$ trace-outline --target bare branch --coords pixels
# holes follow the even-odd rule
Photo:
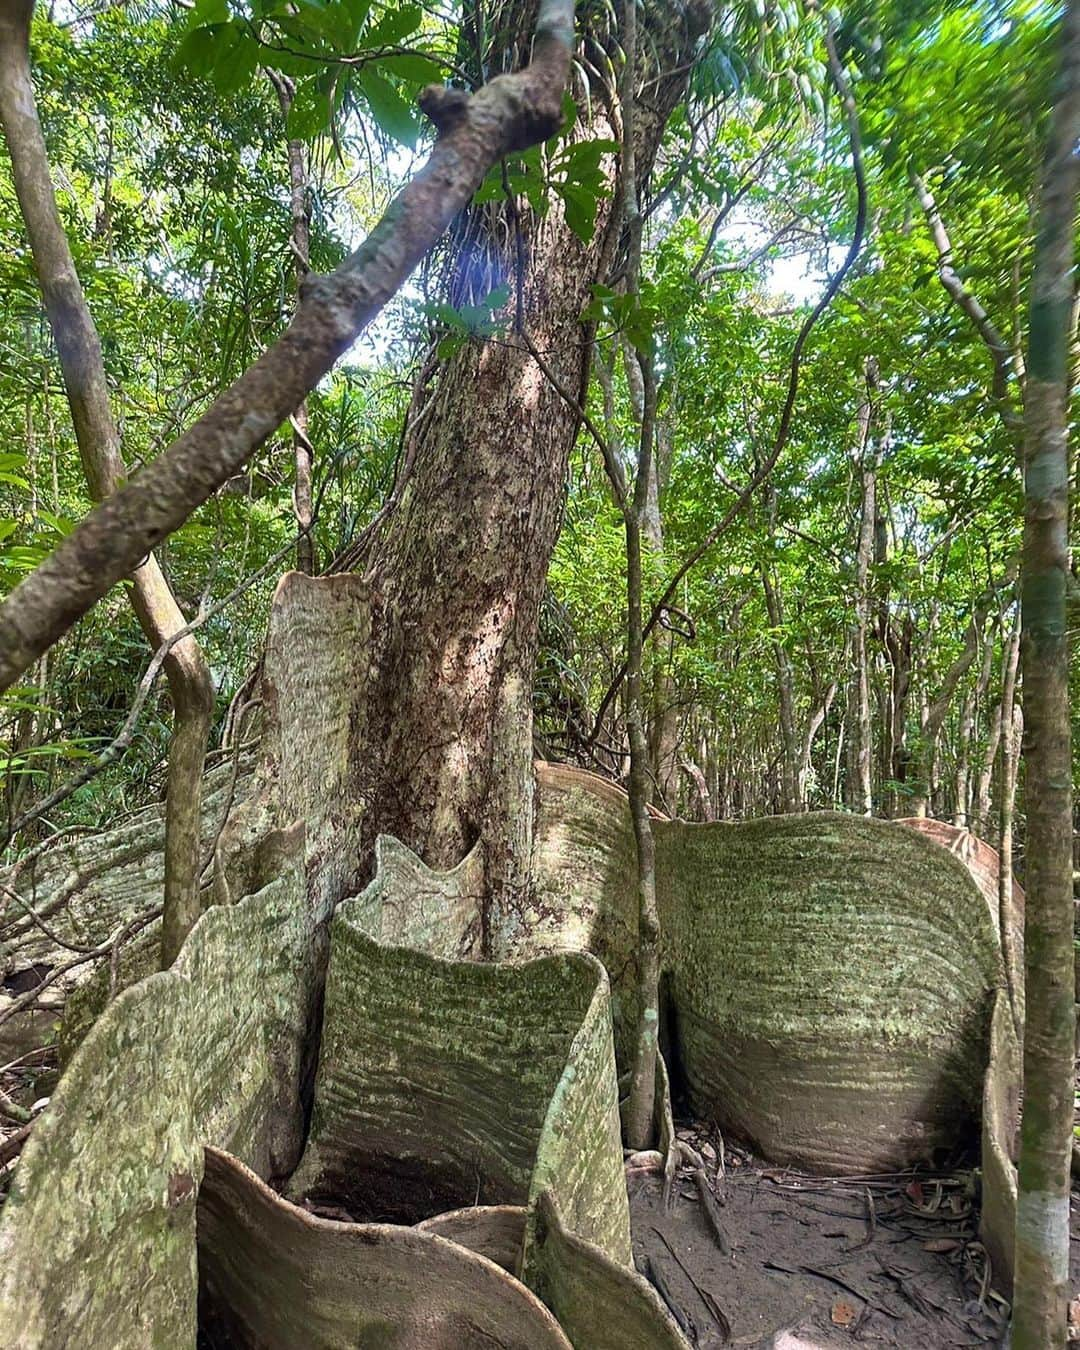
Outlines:
[[[952,243],[932,192],[917,172],[911,168],[909,178],[926,218],[938,256],[938,274],[944,288],[957,306],[971,321],[993,360],[993,397],[1002,422],[1019,449],[1023,428],[1023,418],[1014,405],[1012,388],[1017,379],[1013,352],[978,299],[965,285],[955,268]]]
[[[816,323],[835,297],[861,251],[868,214],[868,198],[860,128],[855,102],[836,51],[832,23],[827,20],[826,36],[830,71],[846,115],[857,196],[857,208],[852,240],[841,266],[829,282],[823,294],[803,323],[792,350],[785,400],[772,448],[739,496],[721,519],[675,571],[651,611],[642,636],[649,636],[673,598],[682,580],[701,558],[706,555],[748,506],[759,488],[772,472],[789,438],[799,386],[802,359],[807,342]],[[599,707],[589,745],[593,743],[600,732],[604,718],[626,674],[625,662],[610,686]]]

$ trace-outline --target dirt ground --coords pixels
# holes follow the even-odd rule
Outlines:
[[[628,1171],[636,1262],[672,1308],[692,1343],[702,1347],[737,1346],[763,1350],[838,1350],[853,1344],[938,1350],[1000,1345],[1006,1330],[1008,1307],[994,1292],[986,1254],[976,1237],[975,1178],[970,1168],[945,1172],[825,1179],[774,1167],[723,1143],[711,1128],[684,1122],[678,1136],[700,1155],[709,1189],[719,1202],[712,1210],[723,1237],[716,1237],[690,1163],[680,1169],[670,1211],[664,1211],[661,1177],[648,1171]],[[1073,1193],[1073,1289],[1080,1289],[1080,1197]]]
[[[732,1345],[753,1350],[840,1350],[854,1345],[946,1350],[1001,1345],[1007,1322],[1008,1306],[995,1294],[985,1252],[977,1239],[977,1183],[970,1164],[946,1171],[843,1178],[820,1178],[769,1165],[742,1149],[725,1143],[713,1128],[688,1121],[679,1125],[679,1138],[694,1154],[685,1154],[669,1210],[664,1207],[661,1178],[655,1171],[628,1168],[635,1260],[672,1308],[692,1344],[705,1349]],[[52,1056],[45,1052],[1,1067],[7,1100],[27,1108],[49,1092],[57,1074]],[[19,1149],[21,1123],[0,1112],[0,1205]],[[1080,1192],[1073,1190],[1072,1294],[1080,1296]],[[695,1175],[694,1153],[703,1166]],[[714,1202],[702,1201],[702,1186]]]

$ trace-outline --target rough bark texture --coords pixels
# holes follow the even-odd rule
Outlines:
[[[157,803],[134,814],[128,821],[103,834],[77,834],[60,838],[55,845],[25,865],[18,863],[0,873],[0,1046],[3,1063],[53,1037],[57,1016],[63,1011],[67,1025],[67,996],[91,974],[93,965],[78,966],[46,987],[34,999],[42,1010],[11,1015],[21,987],[31,992],[73,958],[66,944],[93,948],[124,929],[133,919],[161,905],[165,871],[165,823],[163,805]],[[238,807],[251,784],[252,756],[245,751],[236,766],[229,762],[208,771],[201,795],[200,847],[203,857],[212,846],[230,802]],[[120,989],[147,973],[147,961],[157,963],[160,939],[152,927],[133,967],[124,954],[118,972]],[[85,1027],[101,1010],[109,995],[109,970],[103,970],[95,997],[78,1017]]]
[[[360,900],[344,905],[333,922],[321,1055],[308,1146],[289,1187],[290,1196],[343,1206],[357,1218],[413,1223],[466,1204],[527,1204],[532,1192],[554,1188],[561,1210],[574,1228],[629,1265],[629,1220],[624,1189],[606,977],[598,963],[580,955],[544,958],[518,966],[441,960],[415,948],[382,946],[363,935],[364,904]],[[527,1222],[524,1260],[527,1269],[532,1217]]]
[[[543,220],[511,210],[500,239],[489,230],[490,213],[464,223],[450,290],[453,299],[474,298],[502,281],[519,288],[528,343],[544,354],[553,381],[538,366],[524,341],[468,346],[444,364],[415,400],[403,458],[401,491],[375,548],[370,570],[377,606],[373,626],[371,715],[358,746],[367,759],[369,847],[377,833],[390,833],[410,844],[431,867],[452,868],[479,840],[490,909],[484,916],[483,950],[496,953],[527,907],[533,812],[531,698],[539,609],[547,566],[560,526],[566,466],[578,427],[577,404],[586,386],[590,357],[580,317],[617,244],[620,224],[604,198],[592,243],[584,246],[566,224],[557,200]],[[647,6],[642,17],[653,44],[648,115],[639,119],[635,138],[639,178],[649,171],[666,119],[685,89],[687,61],[708,18],[708,7],[695,3]],[[534,4],[516,0],[490,16],[491,68],[508,68]],[[602,90],[593,90],[590,102],[580,101],[584,135],[614,138]]]
[[[1009,914],[1016,915],[1012,904],[1015,888],[1013,877],[1013,829],[1022,720],[1022,710],[1017,706],[1016,689],[1020,649],[1020,624],[1016,625],[1005,652],[1001,706],[1001,759],[999,783],[999,857],[998,892],[999,926],[1002,931],[1006,973],[1017,1038],[1022,1035],[1024,988],[1023,943],[1011,940],[1009,936],[1015,925],[1009,921]]]
[[[60,363],[79,450],[91,498],[99,502],[118,490],[127,477],[113,415],[99,338],[82,289],[57,207],[32,84],[28,43],[33,0],[15,0],[0,13],[0,119],[10,155],[15,186]],[[199,914],[199,851],[200,797],[208,737],[214,708],[214,691],[209,668],[195,638],[189,634],[170,649],[164,664],[173,704],[174,726],[169,748],[164,893],[161,957],[163,967],[170,965]],[[186,620],[155,557],[151,553],[132,570],[131,604],[152,651],[186,627]]]
[[[297,313],[283,335],[180,438],[87,517],[50,557],[15,589],[0,608],[0,689],[6,688],[99,599],[243,465],[258,446],[282,424],[391,297],[473,195],[491,166],[504,155],[547,139],[559,127],[573,39],[573,0],[540,0],[531,63],[525,71],[495,79],[473,95],[430,86],[421,103],[440,131],[427,165],[398,195],[364,244],[330,276],[308,278]]]
[[[990,1043],[982,1099],[981,1151],[982,1179],[980,1235],[991,1258],[994,1287],[1006,1297],[1012,1296],[1017,1186],[1016,1165],[1019,1143],[1021,1066],[1016,1026],[1022,1026],[1023,1010],[1021,1001],[1018,1019],[1014,1019],[1010,990],[1003,986],[994,993],[990,1029]],[[912,817],[896,822],[927,836],[955,855],[967,868],[997,923],[1004,959],[1009,951],[1023,952],[1025,895],[994,850],[973,834],[945,822]],[[1000,905],[1001,884],[1011,884],[1012,900],[1006,909]]]
[[[1000,964],[992,917],[961,866],[894,826],[844,815],[817,814],[711,826],[656,826],[666,966],[671,969],[679,1049],[694,1109],[748,1136],[771,1158],[826,1171],[859,1172],[903,1166],[953,1138],[976,1116],[985,1060],[989,996],[1000,980]]]
[[[560,1321],[575,1347],[584,1350],[685,1350],[688,1344],[650,1283],[632,1276],[605,1252],[567,1228],[547,1194],[540,1198],[534,1252],[534,1286],[547,1304],[560,1310]]]
[[[1025,522],[1022,577],[1022,644],[1027,870],[1024,1096],[1016,1233],[1016,1297],[1014,1303],[1013,1343],[1016,1350],[1064,1346],[1067,1332],[1070,1167],[1074,1108],[1075,1013],[1074,1009],[1072,781],[1067,595],[1070,580],[1068,543],[1070,346],[1073,331],[1075,222],[1080,174],[1080,5],[1074,1],[1064,11],[1060,73],[1044,159],[1030,304],[1024,443]]]
[[[818,814],[711,826],[654,821],[662,928],[662,970],[671,976],[674,1045],[695,1109],[752,1140],[772,1159],[824,1170],[855,1172],[910,1164],[950,1140],[976,1117],[986,1062],[990,1001],[1002,978],[994,908],[976,889],[965,867],[937,846],[885,822]],[[538,906],[543,915],[532,951],[589,942],[611,971],[618,1046],[633,1045],[638,983],[634,942],[633,836],[625,795],[582,772],[542,765],[537,846]]]
[[[475,1205],[437,1215],[416,1225],[417,1229],[444,1237],[484,1256],[512,1275],[519,1271],[524,1240],[527,1212],[525,1206],[483,1206]]]
[[[315,986],[313,931],[304,899],[303,878],[285,846],[278,851],[279,880],[232,908],[215,908],[203,916],[174,965],[122,994],[109,1008],[74,1060],[24,1150],[0,1223],[0,1320],[12,1349],[73,1344],[124,1347],[194,1345],[196,1312],[195,1205],[205,1143],[227,1148],[267,1177],[289,1173],[299,1152],[301,1119],[299,1086],[304,1043]]]
[[[258,837],[253,806],[238,814],[245,826],[217,850],[232,892],[267,871],[283,879],[248,900],[204,914],[172,971],[152,976],[112,1004],[81,1048],[27,1147],[0,1228],[3,1325],[20,1328],[15,1346],[44,1347],[78,1336],[84,1344],[185,1346],[194,1338],[194,1203],[202,1143],[227,1148],[265,1177],[287,1173],[299,1149],[300,1097],[311,1008],[317,996],[321,921],[350,874],[349,853],[326,848],[350,829],[339,817],[348,735],[310,737],[337,672],[326,654],[313,682],[307,659],[327,627],[358,611],[364,588],[353,578],[312,581],[295,574],[281,586],[267,655],[268,741],[278,766],[275,809],[301,809],[305,823],[286,837]],[[678,1051],[691,1085],[727,1125],[754,1135],[776,1157],[859,1171],[924,1157],[968,1110],[985,1059],[987,1004],[996,984],[991,911],[955,858],[897,826],[833,816],[806,816],[739,827],[655,823]],[[331,977],[323,1078],[365,1043],[372,1092],[397,1091],[394,1064],[426,1063],[416,1043],[438,1034],[456,1042],[460,1068],[475,1054],[475,1095],[466,1072],[432,1083],[430,1100],[458,1100],[464,1121],[498,1078],[499,1057],[551,1068],[546,1105],[536,1097],[534,1165],[515,1182],[531,1214],[523,1273],[577,1340],[587,1345],[679,1346],[677,1335],[628,1265],[612,1216],[622,1191],[606,982],[598,965],[565,955],[537,966],[453,965],[354,935],[336,950],[346,974],[359,954],[368,959],[367,1008],[357,1014],[349,979],[339,1000]],[[638,979],[618,950],[634,940],[638,913],[626,796],[584,773],[543,769],[537,856],[551,862],[533,946],[509,954],[526,958],[545,946],[601,945],[618,988],[631,1044]],[[409,869],[344,906],[338,921],[459,948],[469,943],[468,866],[437,881],[414,858]],[[225,1215],[205,1270],[235,1307],[258,1276],[235,1263],[242,1209]],[[503,1157],[498,1141],[525,1100],[520,1095],[476,1128],[477,1148]],[[440,980],[450,995],[463,980],[474,997],[448,997],[440,1026],[417,1029],[415,1018]],[[710,1047],[739,1037],[756,1070],[750,1087]],[[409,1306],[432,1297],[415,1262],[405,1274]],[[557,973],[567,987],[560,1000],[521,992]],[[491,1022],[476,1019],[483,991],[510,996]],[[387,1128],[369,1109],[360,1139]],[[639,1339],[620,1341],[619,1306]],[[316,1091],[315,1129],[333,1097]],[[291,1318],[297,1310],[264,1301],[266,1313]],[[412,1324],[405,1312],[385,1334],[406,1334]],[[313,1282],[332,1275],[316,1251]],[[328,728],[348,719],[347,710],[330,708]]]
[[[266,1344],[340,1346],[342,1326],[367,1328],[380,1345],[481,1345],[564,1345],[516,1281],[436,1235],[313,1220],[278,1198],[234,1160],[208,1153],[209,1184],[200,1196],[198,1272],[195,1257],[195,1199],[202,1189],[202,1148],[227,1149],[261,1177],[287,1176],[299,1151],[303,1084],[311,1015],[319,992],[320,912],[311,902],[338,873],[339,861],[309,847],[323,836],[311,802],[307,827],[262,839],[254,851],[218,849],[236,887],[253,860],[282,879],[250,897],[204,914],[172,970],[149,977],[114,1001],[83,1044],[28,1145],[0,1225],[0,1310],[19,1350],[65,1344],[194,1346],[196,1278],[203,1278],[203,1331]],[[309,1172],[334,1137],[350,1144],[348,1200],[361,1204],[400,1203],[402,1174],[417,1177],[421,1208],[465,1197],[488,1178],[526,1204],[520,1271],[580,1344],[686,1350],[683,1341],[631,1264],[607,978],[596,960],[572,953],[514,966],[452,962],[370,940],[356,925],[402,924],[420,942],[469,917],[449,877],[432,887],[416,859],[393,883],[379,877],[335,919],[322,1063],[315,1094],[311,1146],[293,1186],[307,1193]],[[310,716],[319,693],[292,683],[269,644],[267,686],[296,694],[268,710],[275,745]],[[293,575],[278,603],[296,621],[287,599],[342,603],[341,587]],[[293,762],[292,801],[326,783],[334,746],[319,761]],[[458,1196],[441,1184],[439,1152],[453,1154]],[[380,1185],[378,1161],[392,1155],[396,1167],[390,1189]],[[466,1309],[461,1295],[471,1279],[475,1298]],[[440,896],[447,901],[440,923],[432,926]]]

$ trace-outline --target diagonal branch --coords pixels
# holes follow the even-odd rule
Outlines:
[[[994,371],[992,388],[993,398],[1003,425],[1019,450],[1023,429],[1023,417],[1015,406],[1012,391],[1017,375],[1012,350],[978,299],[965,285],[955,268],[952,242],[932,192],[918,173],[911,168],[909,179],[926,219],[938,256],[938,274],[944,288],[953,301],[972,323],[991,356]]]
[[[281,337],[169,448],[88,516],[52,555],[13,591],[0,609],[0,691],[7,688],[78,619],[217,490],[288,417],[392,297],[480,185],[489,169],[504,155],[547,139],[559,128],[573,42],[573,0],[541,0],[531,64],[516,74],[497,77],[474,95],[431,85],[421,97],[421,105],[439,132],[427,164],[400,192],[364,244],[330,275],[307,278],[296,314]],[[27,0],[0,7],[0,46],[26,37],[13,15]]]

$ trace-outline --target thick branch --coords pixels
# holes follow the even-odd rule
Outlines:
[[[420,100],[439,132],[428,163],[398,195],[365,243],[329,276],[308,277],[298,310],[285,332],[176,442],[91,514],[40,567],[20,584],[0,609],[0,690],[7,688],[80,617],[245,464],[257,447],[275,432],[389,300],[480,185],[489,168],[504,155],[549,138],[559,127],[573,40],[573,0],[542,0],[531,65],[519,74],[498,77],[474,95],[431,86]],[[9,7],[0,12],[0,44],[10,45],[18,32]]]

